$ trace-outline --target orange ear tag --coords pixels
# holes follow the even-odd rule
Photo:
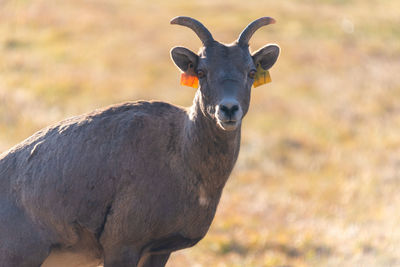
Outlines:
[[[262,68],[260,64],[258,64],[257,67],[256,75],[255,76],[253,86],[256,87],[257,87],[270,82],[272,81],[270,75],[269,71]]]
[[[198,88],[199,84],[199,81],[197,76],[191,75],[185,73],[181,73],[181,77],[180,84],[183,85],[195,88]]]

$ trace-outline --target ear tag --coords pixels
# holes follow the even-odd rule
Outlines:
[[[272,81],[270,75],[269,71],[262,68],[260,64],[257,65],[257,70],[255,76],[253,84],[254,87],[257,87],[270,82]]]
[[[185,73],[181,73],[181,77],[180,84],[186,86],[192,87],[194,88],[198,88],[199,82],[198,77],[196,76]]]

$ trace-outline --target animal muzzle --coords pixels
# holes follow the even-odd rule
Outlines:
[[[239,102],[233,99],[223,99],[216,107],[216,117],[218,125],[224,130],[228,131],[232,131],[236,129],[240,124],[243,116],[243,112]]]

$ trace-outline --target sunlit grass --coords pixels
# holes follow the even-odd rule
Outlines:
[[[271,72],[273,83],[253,89],[251,108],[244,122],[241,155],[225,190],[214,222],[207,237],[193,248],[172,254],[169,266],[395,266],[400,264],[399,198],[400,174],[400,115],[400,45],[399,17],[400,4],[395,1],[360,0],[288,1],[196,1],[87,1],[15,0],[2,2],[0,10],[0,150],[4,151],[48,124],[104,106],[123,101],[141,99],[159,99],[186,106],[190,105],[195,90],[179,86],[179,72],[170,60],[169,51],[174,45],[184,45],[197,52],[200,42],[193,32],[185,28],[169,25],[169,20],[176,15],[188,15],[200,19],[209,27],[216,39],[229,43],[235,40],[240,32],[251,20],[263,16],[273,16],[278,23],[261,29],[253,36],[250,48],[254,51],[268,42],[279,43],[283,52]]]

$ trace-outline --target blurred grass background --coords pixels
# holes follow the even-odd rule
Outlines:
[[[400,266],[400,193],[400,76],[400,2],[371,0],[240,1],[204,0],[200,1],[56,0],[2,0],[0,4],[0,151],[4,151],[48,124],[107,105],[129,100],[158,99],[186,106],[190,105],[194,94],[193,88],[179,86],[179,72],[169,58],[169,50],[176,45],[183,45],[197,52],[200,42],[193,32],[186,28],[169,25],[169,20],[178,15],[192,16],[202,21],[219,41],[231,43],[249,22],[261,16],[272,16],[278,23],[261,29],[252,38],[251,47],[254,51],[268,42],[279,43],[283,52],[271,72],[273,83],[253,89],[251,109],[244,121],[241,153],[234,171],[226,187],[214,222],[207,237],[193,248],[174,253],[168,266]]]

